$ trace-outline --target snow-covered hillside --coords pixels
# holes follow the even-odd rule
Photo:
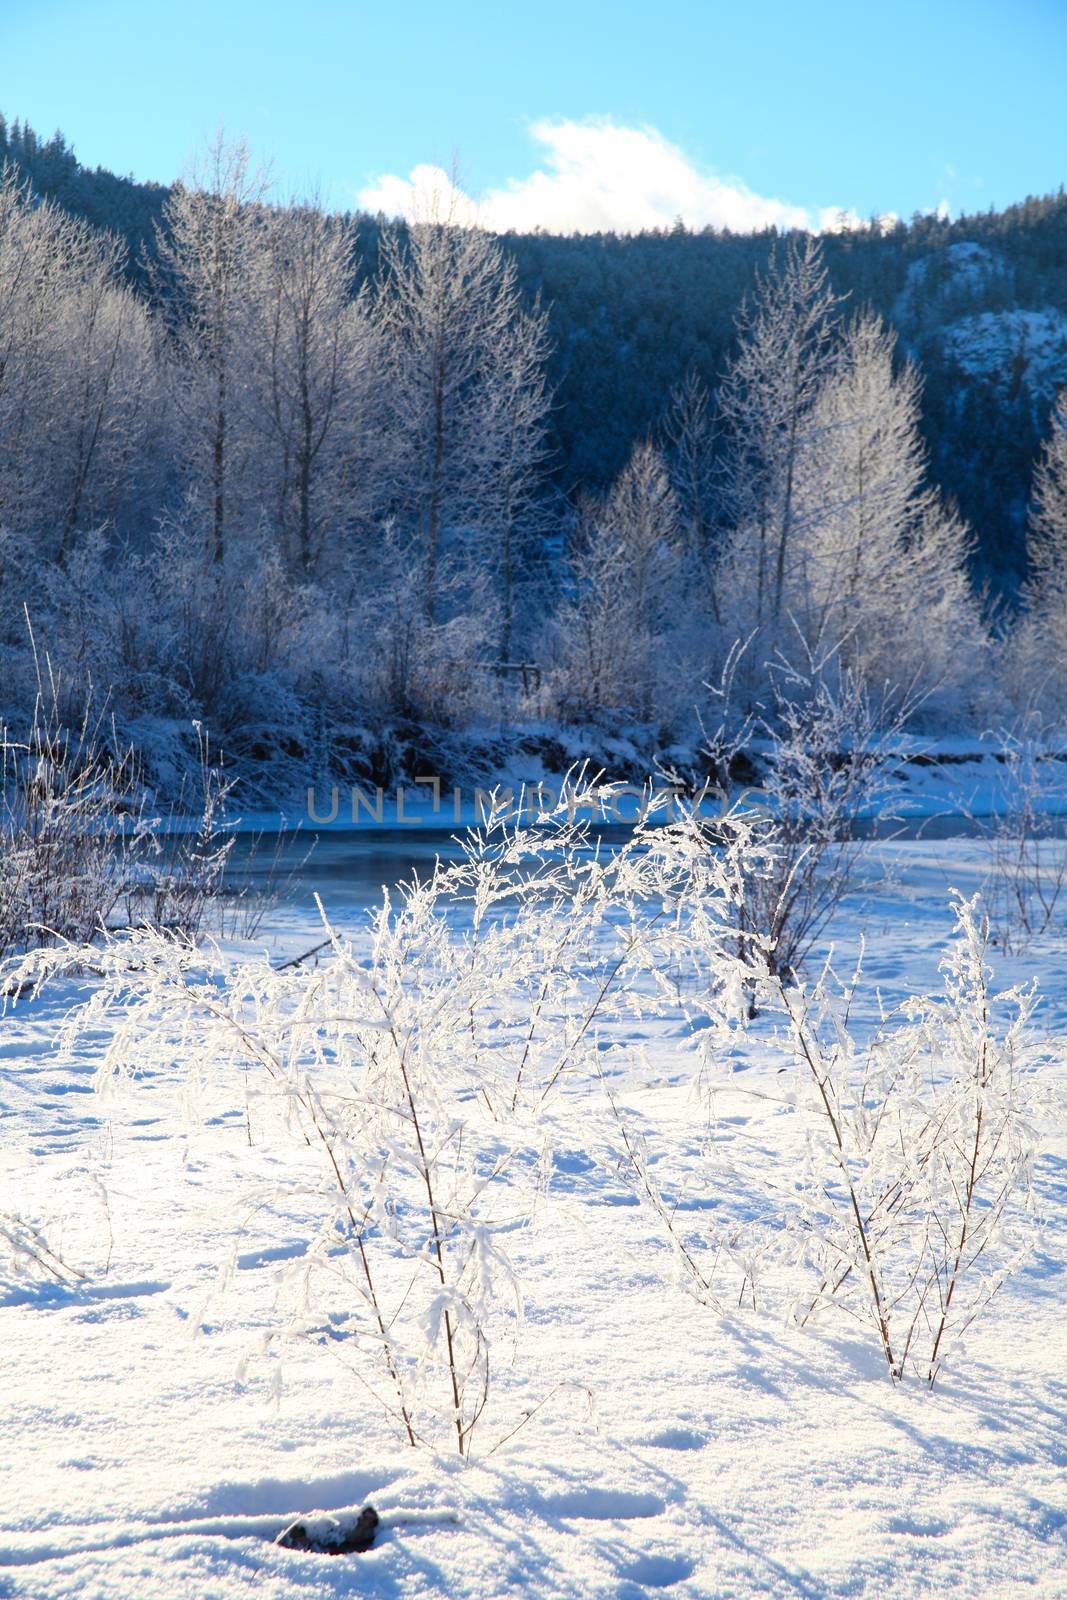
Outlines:
[[[1024,382],[1034,393],[1052,397],[1067,379],[1067,314],[1052,308],[1040,310],[1012,310],[989,312],[959,318],[945,328],[942,338],[945,351],[966,372],[987,377],[996,385],[1008,388]]]
[[[1000,252],[972,241],[958,241],[934,256],[923,257],[909,265],[906,282],[894,308],[894,317],[911,342],[921,342],[925,355],[933,348],[939,363],[943,360],[966,375],[981,378],[1012,394],[1023,384],[1035,398],[1050,400],[1067,380],[1067,313],[1055,306],[1028,308],[1007,304],[1003,308],[988,309],[989,298],[1010,298],[1011,271]]]

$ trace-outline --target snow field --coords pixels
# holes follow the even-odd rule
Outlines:
[[[6,1353],[0,1596],[157,1600],[348,1595],[741,1596],[1062,1596],[1067,1565],[1067,1343],[1063,1317],[1067,1143],[1062,1115],[1043,1126],[1035,1182],[1043,1225],[1034,1256],[999,1294],[938,1387],[890,1384],[875,1341],[842,1319],[798,1328],[747,1304],[716,1312],[685,1294],[655,1218],[635,1200],[632,1181],[603,1160],[610,1123],[600,1082],[570,1083],[551,1183],[531,1225],[506,1236],[525,1295],[525,1325],[494,1327],[492,1412],[480,1425],[472,1464],[407,1448],[353,1371],[319,1304],[322,1330],[262,1359],[256,1351],[277,1322],[276,1294],[307,1246],[317,1164],[279,1130],[265,1085],[204,1060],[195,1084],[157,1058],[110,1095],[92,1089],[104,1038],[83,1040],[68,1060],[52,1047],[62,1016],[92,978],[10,1010],[0,1024],[4,1159],[0,1207],[54,1223],[50,1236],[87,1279],[68,1287],[12,1281],[0,1292],[0,1333]],[[611,1067],[610,1089],[647,1142],[655,1177],[695,1249],[720,1222],[759,1215],[767,1172],[797,1158],[795,1125],[780,1102],[782,1060],[763,1021],[722,1055],[710,1125],[689,1025],[669,1016],[632,1024],[630,1052]],[[973,845],[909,843],[881,847],[896,881],[868,888],[831,930],[844,960],[865,933],[868,974],[888,999],[931,989],[949,928],[946,880],[969,892],[982,868]],[[279,1549],[267,1542],[297,1514],[359,1506],[370,1500],[384,1516],[377,1546],[366,1555],[335,1558]],[[1067,1019],[1067,952],[1050,942],[1003,966],[1003,983],[1036,971],[1046,998],[1034,1026],[1056,1037]],[[278,1204],[278,1176],[308,1185]],[[301,943],[290,913],[284,948]],[[531,1420],[494,1449],[529,1410]]]

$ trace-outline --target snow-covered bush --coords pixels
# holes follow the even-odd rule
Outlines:
[[[774,1185],[785,1212],[784,1258],[804,1268],[812,1287],[801,1292],[794,1306],[801,1322],[829,1308],[844,1310],[874,1329],[893,1379],[913,1369],[932,1385],[956,1346],[1024,1254],[1030,1230],[1029,1175],[1034,1150],[1029,1113],[1034,1087],[1025,1034],[1035,1001],[1033,987],[992,993],[987,959],[988,927],[976,901],[957,897],[955,939],[942,964],[943,994],[909,1001],[864,1040],[851,1020],[861,979],[837,986],[828,968],[810,990],[778,984],[778,999],[787,1017],[797,1074],[794,1113],[802,1122],[804,1148],[791,1182]]]
[[[71,719],[64,715],[62,686],[46,666],[38,675],[38,696],[28,728],[16,732],[0,726],[0,957],[17,948],[53,940],[88,941],[107,922],[128,885],[133,857],[143,837],[139,790],[130,753],[118,749],[105,720],[87,700]]]
[[[166,927],[196,938],[209,915],[219,909],[234,834],[228,806],[233,784],[221,768],[200,724],[194,724],[196,761],[168,815],[152,815],[134,750],[123,745],[105,706],[97,710],[90,690],[80,697],[35,651],[38,693],[28,727],[12,730],[0,724],[0,957],[41,943],[86,944],[117,923]]]
[[[792,983],[770,971],[757,980],[763,1001],[786,1025],[773,1035],[771,1058],[781,1057],[780,1090],[749,1090],[735,1078],[713,1028],[699,1036],[703,1065],[696,1081],[708,1107],[709,1127],[697,1162],[705,1191],[717,1195],[713,1227],[701,1228],[679,1207],[671,1144],[636,1123],[607,1083],[607,1147],[669,1247],[683,1285],[702,1303],[722,1313],[729,1305],[780,1310],[801,1325],[841,1312],[873,1333],[894,1381],[914,1372],[932,1387],[958,1345],[1029,1251],[1034,1227],[1030,1179],[1035,1150],[1035,1110],[1045,1092],[1038,1072],[1046,1054],[1034,1043],[1029,1026],[1037,1000],[1033,984],[994,993],[988,964],[989,932],[978,901],[955,896],[955,935],[941,965],[941,993],[914,996],[887,1013],[858,966],[850,980],[840,981],[828,961],[812,983]],[[720,1098],[749,1094],[778,1108],[776,1158],[769,1162],[764,1138],[726,1153],[716,1131]]]
[[[1059,833],[1060,818],[1067,807],[1067,778],[1059,728],[1033,710],[997,735],[998,766],[992,818],[976,818],[989,860],[983,893],[995,935],[1005,950],[1022,950],[1035,938],[1055,928],[1067,910],[1067,846]]]
[[[271,1342],[300,1332],[330,1339],[410,1444],[450,1441],[466,1457],[491,1398],[493,1374],[521,1327],[522,1283],[507,1241],[535,1217],[557,1129],[570,1139],[567,1085],[612,1072],[611,1046],[625,1048],[632,1021],[676,1006],[679,969],[689,968],[706,1012],[735,1015],[740,1009],[736,914],[748,837],[742,820],[716,854],[692,820],[642,824],[617,853],[601,854],[581,812],[601,797],[574,787],[551,818],[509,820],[502,814],[469,835],[464,856],[383,903],[363,948],[326,926],[331,955],[319,970],[207,956],[185,940],[145,931],[93,952],[104,982],[68,1025],[68,1036],[105,1025],[113,1038],[100,1072],[104,1079],[153,1055],[198,1074],[223,1068],[222,1091],[244,1096],[244,1074],[224,1069],[257,1066],[262,1076],[261,1128],[269,1117],[289,1148],[288,1175],[260,1203],[302,1201],[312,1228],[308,1249],[285,1279]],[[19,982],[40,984],[70,956],[52,951],[23,959]]]
[[[762,849],[750,857],[752,868],[745,895],[743,921],[771,971],[787,978],[801,965],[852,885],[870,844],[873,825],[890,813],[895,771],[900,761],[900,741],[912,711],[911,703],[888,695],[879,700],[832,652],[828,659],[807,658],[805,671],[772,662],[770,688],[760,709],[745,719],[731,709],[732,680],[729,669],[718,691],[721,720],[713,733],[707,733],[703,756],[723,786],[747,745],[759,746],[763,767],[755,792],[763,815],[756,834]]]
[[[0,1285],[15,1282],[38,1284],[71,1284],[84,1275],[69,1264],[51,1239],[48,1231],[37,1222],[16,1214],[0,1212]]]
[[[129,877],[124,893],[127,921],[130,926],[144,925],[178,932],[195,941],[213,912],[219,911],[227,867],[236,837],[228,809],[233,783],[216,761],[207,735],[199,724],[193,724],[199,757],[189,781],[184,779],[174,808],[166,819],[152,819],[141,832],[137,853],[138,871]]]
[[[334,630],[332,660],[322,663],[325,674],[375,716],[410,718],[428,723],[460,725],[495,708],[489,666],[494,653],[499,617],[492,593],[474,568],[450,553],[438,555],[434,565],[435,616],[428,616],[422,592],[423,575],[416,544],[390,521],[360,575],[360,581],[344,598]]]

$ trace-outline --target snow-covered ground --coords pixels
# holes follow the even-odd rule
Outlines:
[[[841,1320],[802,1330],[767,1312],[697,1305],[674,1280],[669,1250],[627,1183],[586,1159],[588,1133],[604,1114],[600,1083],[578,1090],[571,1138],[534,1226],[514,1239],[526,1295],[526,1323],[513,1365],[501,1350],[493,1406],[471,1465],[404,1447],[327,1338],[290,1345],[278,1394],[272,1365],[242,1365],[271,1326],[275,1277],[302,1252],[308,1229],[299,1206],[257,1208],[257,1197],[293,1155],[259,1119],[254,1083],[245,1097],[206,1060],[195,1097],[164,1059],[106,1098],[92,1087],[104,1039],[85,1039],[69,1059],[53,1048],[60,1019],[76,996],[70,983],[0,1018],[1,1207],[52,1224],[50,1236],[87,1278],[74,1288],[12,1282],[0,1292],[5,1381],[0,1407],[0,1595],[47,1600],[223,1600],[317,1596],[691,1596],[1050,1597],[1067,1595],[1067,1138],[1062,1112],[1041,1127],[1035,1189],[1043,1224],[1036,1252],[1001,1292],[932,1393],[914,1378],[894,1387],[871,1337]],[[659,1179],[696,1239],[719,1207],[743,1213],[766,1167],[789,1158],[790,1121],[774,1098],[781,1065],[762,1024],[732,1048],[709,1149],[708,1111],[688,1030],[670,1018],[650,1022],[614,1092],[662,1165]],[[969,842],[887,843],[831,931],[846,955],[865,934],[868,972],[887,1001],[937,987],[937,965],[951,930],[947,889],[978,887],[981,852]],[[277,1548],[268,1541],[297,1514],[370,1503],[384,1518],[374,1550],[334,1557]],[[1045,998],[1035,1022],[1045,1036],[1067,1038],[1067,948],[1047,939],[997,971],[1004,982],[1035,974]],[[308,946],[316,935],[291,906],[273,928],[276,955]],[[497,1450],[493,1443],[559,1384],[566,1384]]]

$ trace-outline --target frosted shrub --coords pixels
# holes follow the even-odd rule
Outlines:
[[[1023,1038],[1035,1003],[1032,988],[992,993],[987,962],[988,928],[975,900],[956,899],[955,939],[942,964],[943,994],[909,1001],[863,1042],[851,1020],[860,980],[838,987],[828,969],[810,991],[778,985],[778,999],[787,1016],[797,1077],[793,1112],[802,1125],[803,1157],[792,1183],[775,1185],[786,1219],[784,1257],[805,1269],[815,1286],[801,1293],[796,1307],[801,1323],[831,1307],[846,1311],[874,1329],[893,1378],[913,1369],[933,1385],[954,1345],[989,1303],[1026,1248],[1030,1211],[1029,1177],[1034,1145],[1027,1118],[1035,1081]]]
[[[0,1285],[12,1282],[70,1285],[84,1275],[68,1264],[41,1225],[20,1215],[0,1211]]]
[[[191,779],[183,780],[176,805],[166,821],[154,822],[143,831],[139,853],[141,870],[130,879],[124,897],[129,925],[147,924],[196,938],[212,912],[219,909],[227,866],[236,837],[227,808],[234,782],[225,776],[211,750],[208,736],[199,723],[194,724],[198,760]]]
[[[766,705],[743,720],[733,714],[729,702],[744,650],[732,651],[721,685],[714,690],[723,707],[719,728],[706,739],[704,755],[722,785],[749,744],[763,745],[766,767],[756,792],[764,816],[757,835],[762,849],[747,856],[751,868],[744,898],[744,921],[772,974],[795,974],[854,883],[870,845],[871,824],[888,817],[901,738],[914,708],[911,702],[874,697],[857,676],[842,667],[835,654],[826,659],[809,658],[803,670],[780,663],[772,667],[772,688]]]
[[[573,1139],[567,1092],[572,1081],[610,1073],[612,1054],[635,1019],[676,1008],[679,974],[686,968],[706,1010],[737,1011],[736,912],[747,840],[742,820],[714,854],[692,818],[661,827],[647,820],[615,854],[602,853],[579,809],[599,804],[599,796],[575,788],[552,816],[524,822],[499,815],[467,836],[463,857],[384,901],[364,943],[352,943],[326,924],[330,955],[320,970],[206,956],[186,941],[151,931],[111,942],[93,956],[104,977],[90,1002],[70,1019],[67,1037],[105,1025],[112,1037],[103,1078],[154,1055],[194,1072],[212,1061],[244,1096],[242,1067],[259,1067],[277,1132],[289,1139],[290,1175],[268,1202],[300,1197],[313,1219],[308,1251],[284,1280],[274,1340],[311,1331],[341,1346],[356,1374],[412,1445],[448,1439],[466,1457],[489,1400],[501,1349],[521,1328],[522,1286],[507,1242],[535,1217],[557,1126]],[[65,958],[58,951],[25,959],[20,981],[41,983]]]
[[[224,775],[200,725],[195,723],[197,758],[194,778],[182,784],[176,805],[168,818],[150,815],[132,751],[121,748],[115,726],[94,708],[91,690],[79,703],[45,660],[37,663],[38,697],[27,729],[15,731],[0,725],[0,957],[41,943],[85,944],[116,924],[163,926],[195,937],[222,904],[225,872],[235,837],[227,806],[233,782]],[[246,921],[255,919],[258,908],[247,894],[239,905]]]
[[[133,854],[142,836],[138,790],[129,753],[117,752],[112,734],[88,699],[71,725],[63,714],[59,682],[50,675],[38,675],[38,697],[26,731],[15,732],[0,725],[0,957],[19,947],[55,939],[86,941],[106,922],[124,894]]]
[[[788,1030],[777,1042],[794,1071],[777,1095],[753,1090],[757,1100],[773,1099],[788,1108],[793,1128],[771,1164],[762,1141],[752,1152],[758,1174],[743,1154],[729,1164],[713,1131],[718,1091],[747,1092],[718,1073],[712,1034],[703,1037],[706,1066],[701,1080],[712,1107],[711,1137],[704,1147],[705,1177],[720,1197],[719,1223],[708,1235],[682,1226],[682,1215],[660,1188],[651,1138],[634,1130],[608,1087],[617,1160],[672,1251],[682,1280],[697,1299],[721,1312],[728,1305],[781,1306],[802,1325],[836,1310],[873,1331],[893,1380],[913,1371],[933,1386],[952,1351],[1027,1252],[1032,1225],[1030,1173],[1034,1150],[1030,1119],[1037,1092],[1036,1060],[1025,1040],[1036,998],[1031,988],[992,993],[987,963],[988,929],[975,901],[956,899],[955,939],[942,964],[943,994],[912,999],[867,1032],[854,1019],[864,998],[861,972],[842,985],[828,966],[810,987],[767,973],[759,985],[769,1004],[783,1014]]]
[[[493,596],[480,575],[450,553],[435,562],[435,618],[426,615],[418,553],[411,539],[389,521],[364,568],[365,578],[348,597],[344,627],[338,633],[336,654],[358,699],[375,715],[463,725],[479,716],[492,715],[494,700],[488,668],[498,618]]]
[[[994,819],[980,824],[988,861],[984,895],[990,909],[990,922],[1004,950],[1023,951],[1033,939],[1053,929],[1067,908],[1067,846],[1058,834],[1058,820],[1067,806],[1067,773],[1058,747],[1058,730],[1032,711],[998,736],[999,766]]]

